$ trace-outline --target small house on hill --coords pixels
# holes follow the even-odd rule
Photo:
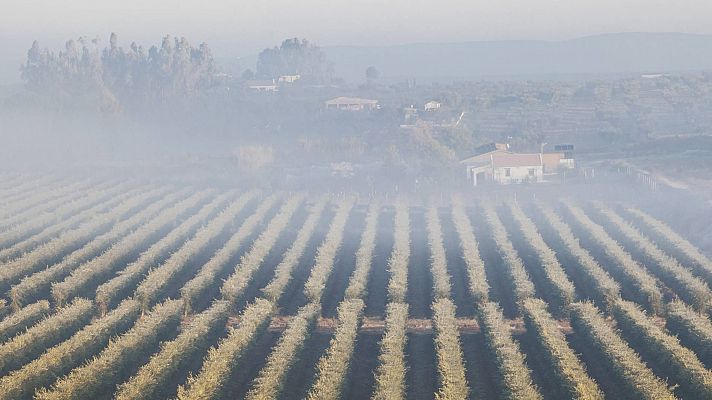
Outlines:
[[[531,182],[538,182],[543,180],[543,162],[540,154],[523,154],[511,153],[507,151],[495,150],[495,151],[473,157],[463,161],[466,167],[469,181],[475,186],[479,186],[488,182],[492,182],[500,184],[507,184]]]
[[[378,100],[346,97],[337,97],[337,98],[326,101],[325,104],[326,109],[331,110],[360,111],[370,111],[379,109]]]
[[[294,83],[299,80],[300,80],[301,76],[298,74],[294,75],[283,75],[281,76],[277,79],[278,83],[283,84],[290,84]]]
[[[515,153],[501,152],[492,155],[492,176],[494,181],[501,184],[506,184],[532,182],[539,182],[543,180],[543,162],[541,154],[519,154]]]
[[[512,153],[506,144],[491,143],[478,148],[475,155],[460,162],[466,167],[468,181],[475,187],[490,182],[500,184],[531,183],[544,181],[545,175],[555,175],[563,168],[571,168],[573,164],[573,159],[568,158],[564,152],[548,153]]]
[[[426,112],[429,111],[436,111],[440,109],[442,104],[436,101],[429,101],[424,105],[424,109]]]
[[[275,80],[251,80],[247,82],[248,88],[255,91],[262,92],[278,92],[278,86]]]

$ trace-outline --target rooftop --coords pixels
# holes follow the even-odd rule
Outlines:
[[[339,97],[326,101],[326,105],[346,105],[367,104],[377,104],[378,100],[365,99],[361,98],[343,97]]]
[[[526,167],[541,166],[542,162],[541,155],[537,153],[529,154],[522,154],[501,152],[492,154],[493,168],[508,167]]]
[[[246,83],[250,87],[257,87],[272,86],[276,86],[276,83],[272,80],[251,80]]]

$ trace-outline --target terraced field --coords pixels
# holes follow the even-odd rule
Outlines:
[[[583,201],[570,196],[558,201],[499,195],[497,199],[464,195],[445,200],[369,199],[345,196],[151,184],[128,180],[41,178],[1,174],[0,189],[0,399],[366,399],[638,399],[712,399],[712,289],[712,260],[653,212],[634,202]]]

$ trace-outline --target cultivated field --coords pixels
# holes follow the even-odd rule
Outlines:
[[[712,261],[659,214],[636,201],[603,201],[512,195],[440,198],[430,201],[287,193],[141,183],[130,180],[67,179],[0,174],[0,399],[339,399],[467,399],[712,399]]]

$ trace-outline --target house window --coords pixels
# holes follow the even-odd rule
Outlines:
[[[535,175],[535,168],[529,168],[528,171],[530,177],[534,177]]]
[[[511,169],[509,168],[505,168],[505,175],[506,177],[510,177],[511,175]]]

